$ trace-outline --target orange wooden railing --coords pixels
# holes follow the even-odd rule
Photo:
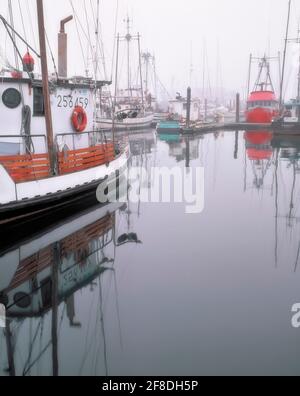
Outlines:
[[[113,143],[107,143],[107,144],[76,150],[63,152],[58,154],[58,167],[59,175],[62,175],[84,170],[108,163],[115,159],[114,147]],[[38,180],[49,177],[50,175],[50,164],[48,154],[34,154],[30,155],[0,156],[0,164],[3,165],[13,180],[17,183]]]
[[[102,145],[76,150],[71,151],[67,151],[59,154],[58,163],[59,161],[59,174],[66,174],[84,170],[104,164],[109,163],[115,159],[114,145],[111,143]]]
[[[3,165],[9,174],[16,183],[27,181],[31,181],[39,179],[46,178],[50,176],[50,167],[49,158],[48,154],[34,154],[30,155],[22,155],[4,156],[0,156],[0,164]]]

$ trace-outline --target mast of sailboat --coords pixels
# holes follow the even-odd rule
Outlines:
[[[125,39],[126,37],[127,45],[127,70],[128,76],[127,74],[128,84],[128,95],[131,96],[132,96],[131,80],[130,61],[130,44],[132,37],[130,33],[130,20],[128,15],[126,20],[127,26],[127,33]]]
[[[286,30],[285,42],[283,59],[283,63],[281,80],[280,87],[280,99],[279,104],[280,102],[280,107],[282,110],[283,100],[283,89],[285,74],[286,59],[287,51],[287,47],[289,32],[290,21],[291,7],[291,0],[289,0],[288,7],[288,14]]]
[[[116,110],[117,103],[118,85],[118,72],[119,56],[120,36],[118,33],[117,40],[116,59],[115,79],[115,89],[113,105],[112,124],[113,144],[115,148],[115,130]]]
[[[47,54],[45,34],[45,28],[44,13],[43,0],[36,0],[37,7],[38,23],[40,50],[41,61],[43,90],[44,104],[47,138],[47,142],[51,174],[54,175],[55,171],[54,145],[53,126],[52,121],[52,117],[50,99],[50,92],[49,88]]]
[[[142,56],[141,52],[140,39],[140,35],[138,32],[137,38],[138,42],[139,60],[140,77],[141,85],[141,91],[142,105],[143,111],[145,110],[144,99],[144,91],[143,84],[142,67],[142,62],[141,58]]]

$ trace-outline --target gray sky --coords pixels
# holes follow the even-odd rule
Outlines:
[[[125,30],[124,18],[129,14],[132,21],[132,32],[141,32],[143,48],[155,53],[157,62],[157,70],[162,81],[168,89],[181,90],[190,83],[191,51],[194,70],[192,77],[192,85],[202,87],[203,57],[203,47],[205,42],[209,72],[206,76],[206,82],[210,78],[212,87],[223,82],[225,90],[242,91],[246,86],[249,52],[261,57],[265,52],[273,56],[283,50],[288,0],[129,0],[119,0],[118,25],[117,31],[123,34]],[[100,0],[101,12],[101,21],[107,68],[110,78],[117,0]],[[56,56],[56,36],[59,26],[59,20],[72,12],[70,0],[45,0],[47,30],[53,50]],[[81,51],[78,42],[75,24],[70,23],[68,30],[70,37],[70,74],[84,74],[84,69]],[[20,0],[26,25],[28,39],[34,43],[32,31],[29,21],[27,3],[32,17],[33,31],[35,27],[35,0]],[[288,96],[293,91],[296,79],[296,62],[295,46],[290,45],[287,70],[290,75]],[[290,36],[296,38],[300,15],[300,1],[293,0]],[[72,0],[87,35],[88,33],[83,4],[85,0]],[[23,32],[19,9],[18,0],[12,0],[18,31]],[[93,20],[91,14],[90,1],[86,0],[89,15],[90,35],[94,34]],[[0,13],[7,16],[7,0],[1,0]],[[278,66],[274,64],[273,75],[276,82],[278,74]],[[86,41],[81,31],[83,46],[86,52]],[[1,40],[1,47],[5,49],[5,40]],[[253,79],[256,74],[256,68],[253,68]],[[91,0],[94,5],[97,0]],[[0,31],[3,38],[3,28]]]

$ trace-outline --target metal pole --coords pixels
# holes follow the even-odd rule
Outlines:
[[[48,76],[47,51],[46,47],[45,32],[44,15],[43,0],[36,0],[37,8],[38,20],[39,38],[40,44],[41,66],[42,70],[43,90],[44,103],[45,113],[46,129],[47,133],[47,142],[51,174],[54,175],[55,173],[54,145],[53,127],[52,120],[49,85]]]
[[[132,96],[131,83],[130,62],[130,43],[132,36],[131,38],[130,31],[130,21],[128,16],[127,19],[127,33],[126,37],[127,43],[127,61],[128,85],[128,95],[131,96]]]
[[[247,100],[249,95],[250,94],[250,90],[251,76],[252,60],[252,54],[250,54],[249,67],[248,78],[247,93]]]
[[[140,75],[141,85],[142,102],[143,109],[145,109],[144,102],[144,94],[143,85],[142,68],[141,54],[140,39],[140,34],[138,32],[138,42],[139,58]]]
[[[188,87],[187,92],[187,108],[186,123],[186,127],[188,128],[190,127],[191,111],[191,89],[192,88]]]
[[[279,104],[280,102],[280,107],[282,110],[283,100],[283,88],[285,73],[286,60],[287,48],[288,39],[289,31],[290,20],[291,6],[291,0],[289,0],[288,9],[288,15],[286,31],[285,43],[283,61],[282,74],[281,78],[280,91],[280,99]]]

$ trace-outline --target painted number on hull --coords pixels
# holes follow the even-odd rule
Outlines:
[[[83,107],[85,109],[88,107],[89,101],[87,98],[82,97],[78,97],[75,99],[74,97],[70,96],[65,96],[59,95],[57,96],[58,102],[57,107],[62,108],[71,108],[79,106]]]

